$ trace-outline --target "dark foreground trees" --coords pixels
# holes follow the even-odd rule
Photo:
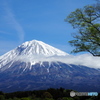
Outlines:
[[[77,9],[73,12],[70,13],[65,20],[65,21],[70,23],[73,27],[73,28],[77,30],[77,31],[78,32],[73,34],[74,40],[69,41],[70,44],[76,48],[71,52],[77,53],[80,52],[85,52],[83,51],[91,53],[94,56],[100,56],[100,5],[98,1],[98,3],[91,6],[91,5],[86,6],[81,9]]]
[[[71,90],[67,90],[63,88],[57,89],[52,88],[45,90],[40,90],[28,91],[24,91],[9,93],[4,93],[0,94],[0,100],[100,100],[100,95],[96,96],[91,96],[93,97],[87,96],[88,97],[83,96],[82,98],[82,96],[78,97],[79,96],[71,97],[70,96],[70,91],[73,91]]]

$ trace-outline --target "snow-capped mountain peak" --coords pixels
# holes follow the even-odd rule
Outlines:
[[[46,60],[47,62],[47,58],[50,58],[56,56],[56,57],[59,56],[63,56],[70,55],[60,50],[49,45],[44,43],[45,42],[34,40],[31,41],[28,41],[24,43],[16,48],[8,52],[2,56],[0,58],[0,67],[5,65],[9,63],[9,62],[20,61],[30,62],[31,64],[35,63],[34,64],[40,61],[44,61]]]
[[[60,50],[49,45],[44,43],[45,42],[34,40],[30,41],[28,41],[24,43],[16,48],[16,51],[19,52],[19,55],[33,55],[31,56],[36,55],[49,56],[55,56],[53,55],[62,56],[68,55],[68,54]]]
[[[46,61],[50,63],[48,64],[51,64],[51,62],[59,62],[57,61],[62,62],[68,64],[84,65],[89,67],[96,68],[100,68],[100,58],[98,57],[93,57],[92,55],[86,54],[76,56],[70,55],[60,50],[49,45],[44,43],[45,42],[34,40],[30,41],[28,41],[26,42],[14,49],[1,56],[0,57],[0,68],[5,66],[6,64],[8,68],[12,66],[10,65],[14,64],[12,63],[18,61],[22,62],[26,62],[27,64],[30,63],[30,65],[35,65],[37,63],[42,63]]]

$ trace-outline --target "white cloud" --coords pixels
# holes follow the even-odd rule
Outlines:
[[[55,61],[59,61],[69,64],[82,65],[93,68],[100,68],[100,57],[93,57],[92,55],[88,54],[81,54],[83,55],[73,56],[74,55],[61,56],[57,57],[59,56],[46,57],[40,56],[42,57],[38,56],[29,57],[31,56],[27,57],[29,56],[21,56],[17,57],[16,61],[17,60],[19,59],[27,62],[35,63],[43,61],[49,61],[50,62]]]
[[[73,56],[69,56],[69,58],[68,58],[64,61],[70,64],[82,65],[87,66],[93,68],[100,68],[100,57],[95,57],[89,54],[81,54],[83,55]]]

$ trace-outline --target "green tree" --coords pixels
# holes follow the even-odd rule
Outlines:
[[[16,97],[15,97],[11,100],[22,100],[20,99]]]
[[[75,95],[74,100],[82,100],[77,96],[76,97]]]
[[[5,99],[4,95],[0,95],[0,100],[5,100]]]
[[[63,100],[75,100],[73,98],[69,97],[63,97]]]
[[[37,98],[36,97],[35,93],[34,95],[33,93],[30,98],[33,99]]]
[[[90,98],[88,99],[85,100],[95,100]]]
[[[96,3],[98,4],[90,5],[86,6],[80,9],[76,9],[75,11],[70,13],[65,20],[66,22],[70,23],[73,27],[73,28],[77,30],[77,33],[74,33],[73,36],[74,39],[68,42],[71,44],[71,45],[75,47],[75,49],[71,52],[75,53],[82,52],[88,52],[92,54],[94,56],[100,56],[100,5],[99,5],[100,3]]]
[[[4,95],[5,94],[1,91],[0,90],[0,95]]]
[[[42,96],[44,98],[53,98],[53,96],[48,92],[44,92]]]
[[[10,98],[8,99],[5,100],[15,100]],[[19,100],[20,100],[20,99],[19,98]]]
[[[31,99],[27,97],[25,98],[21,98],[21,100],[31,100]]]
[[[55,100],[52,98],[44,98],[46,99],[42,99],[45,100]]]

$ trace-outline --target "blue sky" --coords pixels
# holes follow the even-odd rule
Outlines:
[[[74,31],[71,25],[65,22],[64,21],[65,18],[73,11],[78,8],[81,8],[86,5],[95,3],[95,0],[0,0],[0,56],[9,51],[10,50],[14,49],[16,47],[26,41],[29,41],[34,39],[42,41],[46,43],[64,51],[68,53],[73,49],[68,43],[68,41],[72,39],[71,33],[75,32]]]

